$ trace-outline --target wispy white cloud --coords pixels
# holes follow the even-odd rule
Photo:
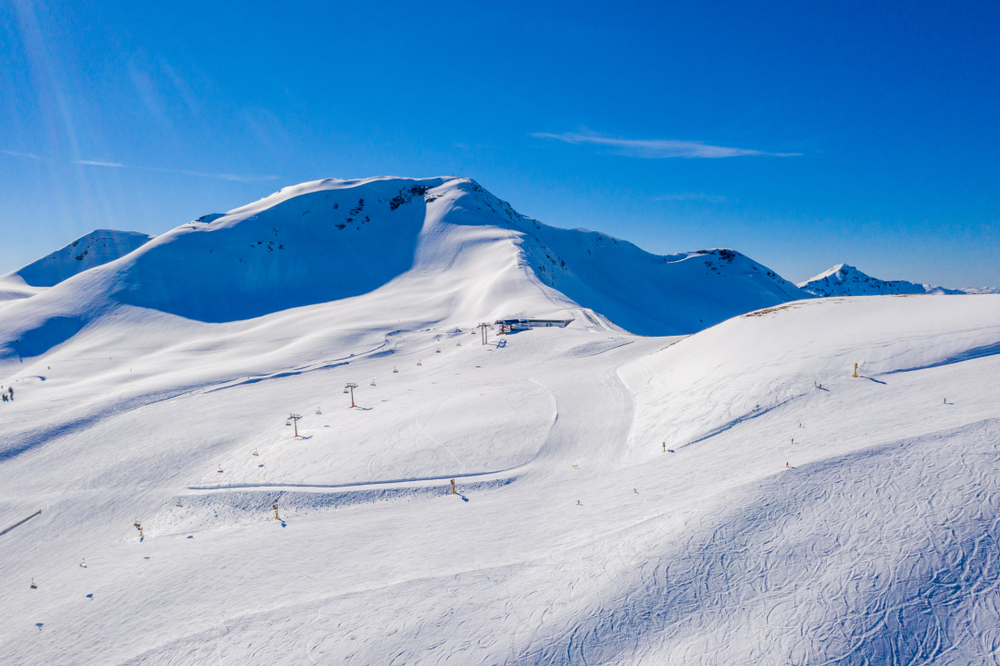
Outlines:
[[[535,138],[551,139],[573,144],[589,144],[607,147],[624,156],[648,159],[656,159],[680,157],[685,158],[718,158],[744,156],[766,156],[783,157],[798,156],[802,153],[775,153],[743,148],[716,146],[697,141],[624,139],[604,136],[589,132],[573,132],[564,134],[541,133],[532,133]]]
[[[155,167],[139,166],[134,166],[121,163],[103,160],[73,160],[70,164],[99,167],[159,172],[238,182],[256,182],[277,180],[280,176],[272,175],[247,175],[220,173],[212,173]],[[0,149],[0,153],[12,156],[30,159],[51,164],[53,161],[34,154]]]
[[[4,150],[0,150],[0,153],[6,154],[12,156],[26,158],[38,161],[42,161],[42,158],[34,154],[14,151]]]
[[[252,182],[276,180],[278,176],[273,175],[253,176],[219,173],[211,173],[155,167],[137,166],[132,166],[120,163],[95,160],[76,160],[75,164],[90,166],[118,168],[176,174],[238,182]]]
[[[676,193],[672,194],[667,194],[655,197],[656,201],[705,201],[713,203],[718,203],[725,201],[726,197],[721,195],[710,195],[703,193]]]
[[[111,162],[90,160],[78,160],[74,162],[76,164],[92,166],[110,167],[119,168],[127,168],[124,164]]]
[[[125,167],[130,168],[152,171],[215,179],[238,182],[249,182],[270,181],[277,180],[280,176],[272,175],[249,176],[243,175],[219,173],[208,173],[192,171],[171,169],[152,167]]]

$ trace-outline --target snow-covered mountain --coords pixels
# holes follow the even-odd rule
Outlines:
[[[122,257],[155,237],[143,233],[111,230],[96,230],[75,240],[64,247],[28,265],[0,277],[0,308],[10,301],[34,296],[73,276]]]
[[[846,264],[839,264],[826,271],[797,285],[801,290],[818,297],[908,294],[947,294],[951,295],[969,293],[995,293],[994,289],[950,289],[931,285],[919,284],[903,280],[883,280],[869,276],[856,268]]]
[[[754,261],[727,249],[657,258],[606,234],[546,228],[464,179],[376,179],[306,183],[222,216],[206,216],[45,289],[0,309],[0,389],[14,396],[0,407],[0,664],[233,664],[280,666],[305,663],[492,664],[992,663],[1000,635],[1000,484],[996,472],[1000,441],[1000,296],[808,298]],[[518,315],[573,318],[569,325],[480,339],[477,323]],[[698,331],[689,336],[647,337],[620,329]]]
[[[128,254],[156,237],[144,233],[101,229],[83,236],[44,257],[0,278],[19,278],[25,284],[32,287],[51,287],[69,278],[92,268],[108,263]]]
[[[710,250],[662,257],[646,253],[632,244],[597,232],[556,229],[520,214],[469,179],[375,178],[355,181],[323,180],[288,188],[224,215],[205,216],[152,239],[128,235],[115,247],[139,246],[118,258],[61,281],[45,293],[18,305],[17,315],[0,324],[3,339],[18,340],[19,349],[6,346],[7,356],[37,355],[67,339],[95,319],[126,304],[205,322],[243,321],[293,308],[362,297],[371,304],[382,303],[385,318],[403,302],[437,321],[492,320],[503,317],[572,316],[577,310],[609,327],[649,335],[692,333],[741,313],[807,296],[769,269],[732,250]],[[64,260],[45,259],[17,273],[52,284],[66,272],[53,269],[42,280],[40,266],[84,265],[63,250],[56,254]]]

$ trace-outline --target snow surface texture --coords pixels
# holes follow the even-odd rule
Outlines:
[[[996,663],[1000,657],[1000,413],[1000,296],[827,298],[775,304],[684,338],[631,335],[546,282],[537,267],[547,251],[562,272],[554,279],[640,311],[648,296],[605,290],[571,247],[526,218],[489,224],[498,205],[469,182],[383,180],[302,185],[318,201],[337,191],[357,208],[356,188],[375,183],[391,214],[414,204],[422,210],[378,221],[416,250],[409,261],[387,252],[384,271],[366,278],[374,291],[325,282],[309,293],[344,293],[348,297],[282,309],[302,274],[270,257],[286,249],[231,248],[242,224],[299,195],[295,190],[213,221],[194,223],[0,312],[0,384],[15,389],[15,401],[0,404],[0,530],[42,509],[42,513],[0,537],[0,664],[329,664],[633,664]],[[480,344],[479,321],[519,313],[574,317],[570,327],[529,330]],[[173,281],[155,281],[156,255],[225,254],[210,281],[197,265]],[[266,306],[256,305],[226,268],[242,259],[278,280]],[[744,277],[708,277],[744,285],[782,284],[748,266]],[[660,262],[674,269],[722,259],[721,253]],[[284,420],[299,413],[298,439]],[[358,383],[352,409],[345,382]]]
[[[872,277],[847,264],[840,264],[796,286],[811,295],[822,297],[903,294],[935,294],[942,295],[994,293],[1000,293],[999,289],[991,288],[948,289],[932,285],[918,284],[903,280],[887,281]]]

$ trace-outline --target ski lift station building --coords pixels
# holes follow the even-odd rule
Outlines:
[[[570,324],[575,319],[507,319],[494,322],[501,327],[501,330],[512,332],[533,328],[554,327],[564,328]]]

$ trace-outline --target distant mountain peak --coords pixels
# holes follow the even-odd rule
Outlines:
[[[841,263],[797,285],[801,289],[816,297],[879,295],[912,294],[955,294],[968,293],[964,290],[950,289],[929,285],[915,283],[904,280],[884,280],[870,276],[850,265]]]
[[[98,229],[75,240],[63,247],[3,277],[18,278],[31,287],[51,287],[67,279],[92,268],[105,264],[125,256],[156,237],[139,232]]]

